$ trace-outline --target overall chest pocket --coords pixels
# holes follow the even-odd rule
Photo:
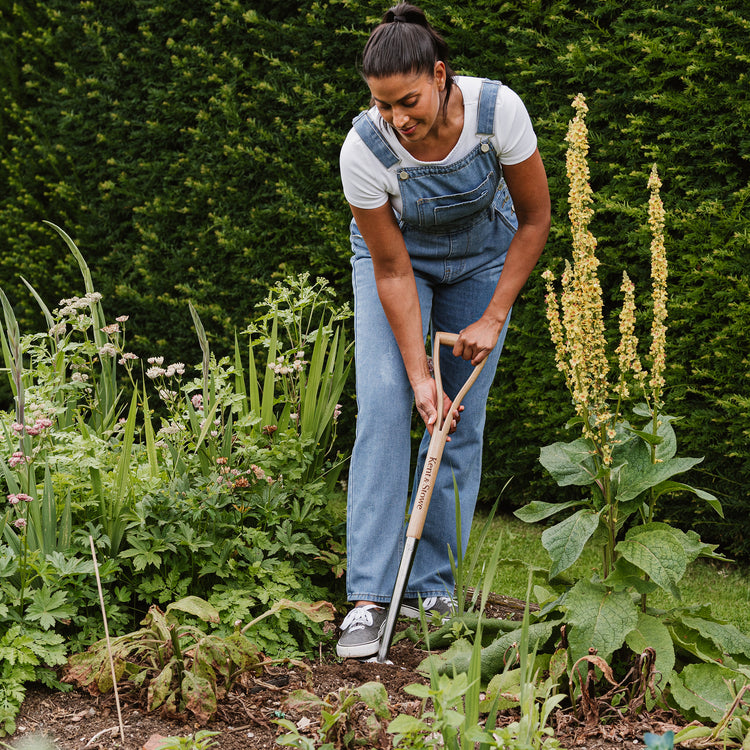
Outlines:
[[[431,195],[423,195],[416,200],[419,226],[424,229],[430,229],[465,224],[482,211],[489,207],[493,199],[497,183],[497,177],[493,171],[477,186],[464,192],[444,193],[440,191],[440,182],[433,179],[431,187]]]
[[[504,179],[500,179],[493,201],[493,209],[495,213],[511,230],[516,231],[518,227],[518,221],[512,199]]]

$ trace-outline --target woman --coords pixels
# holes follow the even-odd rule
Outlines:
[[[351,234],[355,319],[355,357],[358,410],[356,438],[350,467],[347,527],[347,596],[356,605],[343,621],[338,656],[363,658],[376,654],[401,555],[409,477],[411,408],[414,402],[426,428],[415,473],[417,482],[439,407],[446,417],[451,410],[448,398],[439,405],[424,342],[429,329],[460,333],[452,354],[444,352],[440,366],[446,393],[454,395],[478,362],[488,361],[463,403],[462,414],[451,413],[455,434],[446,447],[402,607],[402,614],[418,616],[419,597],[428,611],[447,615],[453,607],[454,584],[447,547],[457,556],[454,475],[461,504],[462,540],[468,540],[479,485],[485,406],[508,325],[512,305],[539,258],[549,231],[550,207],[546,176],[529,117],[519,98],[501,83],[454,75],[447,61],[447,46],[419,8],[402,2],[388,11],[365,45],[361,69],[375,106],[357,116],[341,150],[341,181],[352,212]]]

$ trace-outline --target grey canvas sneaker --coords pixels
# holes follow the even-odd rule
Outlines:
[[[444,621],[448,620],[451,616],[455,614],[457,609],[457,602],[454,598],[447,596],[431,596],[422,599],[422,604],[428,620],[435,614],[440,615]],[[400,610],[401,615],[412,618],[419,618],[419,599],[415,598],[413,599],[403,599]]]
[[[379,606],[370,604],[356,607],[348,613],[341,625],[342,634],[337,644],[336,649],[338,656],[348,658],[360,658],[369,657],[377,654],[380,644],[380,640],[386,623],[387,609]]]

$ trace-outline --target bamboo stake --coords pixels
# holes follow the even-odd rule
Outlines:
[[[89,537],[99,596],[103,619],[107,649],[111,671],[120,732],[121,739],[124,744],[125,741],[124,727],[122,717],[114,662],[112,654],[106,613],[96,554],[92,535]]]

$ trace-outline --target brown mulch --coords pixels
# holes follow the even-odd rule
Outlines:
[[[421,701],[404,691],[405,686],[429,681],[416,670],[427,653],[406,638],[394,644],[390,652],[391,665],[336,659],[334,655],[335,633],[316,660],[298,664],[266,666],[261,676],[246,676],[220,704],[216,715],[205,728],[191,722],[188,716],[178,720],[164,718],[158,712],[146,713],[140,694],[119,690],[120,708],[125,738],[122,742],[114,694],[94,697],[81,690],[63,693],[31,686],[17,721],[18,728],[15,736],[2,740],[14,748],[74,750],[153,750],[161,737],[185,737],[203,729],[219,733],[212,739],[221,750],[257,750],[280,747],[275,740],[283,732],[275,722],[282,717],[290,720],[309,736],[318,738],[320,711],[301,711],[286,704],[285,699],[295,690],[307,690],[321,698],[374,681],[382,682],[388,694],[391,717],[403,713],[418,715]],[[661,734],[670,729],[677,731],[676,717],[660,712],[587,728],[569,713],[558,712],[552,720],[555,735],[563,747],[593,750],[620,750],[624,747],[643,747],[643,733],[649,731]],[[370,711],[362,704],[356,704],[349,713],[345,731],[355,730],[358,746],[385,750],[391,747],[391,736],[383,731],[374,733],[365,723]],[[519,601],[493,595],[486,614],[495,617],[520,617]],[[518,717],[509,712],[500,716],[498,723],[509,723]]]

